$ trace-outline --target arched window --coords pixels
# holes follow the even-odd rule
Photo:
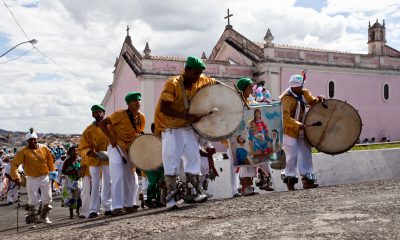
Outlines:
[[[383,86],[383,97],[384,101],[388,101],[390,96],[389,93],[390,95],[390,90],[388,82],[387,84],[386,82]]]
[[[328,94],[329,98],[334,98],[335,94],[335,83],[333,81],[329,81],[328,86]]]

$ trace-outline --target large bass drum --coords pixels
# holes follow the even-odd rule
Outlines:
[[[305,119],[305,136],[313,147],[322,152],[333,155],[339,154],[347,151],[356,144],[361,133],[362,127],[362,122],[357,110],[347,103],[336,99],[329,99],[312,107],[307,113]]]
[[[204,117],[198,122],[193,124],[193,127],[200,136],[211,141],[219,141],[228,138],[233,135],[238,128],[244,114],[242,98],[240,96],[235,90],[227,86],[221,84],[206,86],[198,91],[193,97],[190,103],[189,114],[198,114],[200,115],[209,114]]]
[[[132,164],[136,167],[143,170],[156,170],[162,166],[162,143],[160,138],[152,134],[143,134],[135,137],[133,141],[129,147],[129,158]]]

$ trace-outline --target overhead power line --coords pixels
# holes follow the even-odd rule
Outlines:
[[[46,58],[50,60],[50,61],[58,66],[65,71],[77,77],[83,78],[79,75],[74,73],[63,66],[50,57],[42,51],[39,48],[32,44],[33,48],[39,53]],[[29,41],[30,39],[20,23],[19,23],[17,19],[11,10],[5,2],[6,1],[2,0],[3,3],[8,10],[12,16],[14,20],[19,27],[20,29],[28,40]],[[6,61],[2,63],[9,62],[7,61]]]

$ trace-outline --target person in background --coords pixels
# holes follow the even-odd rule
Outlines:
[[[78,157],[77,147],[73,146],[68,149],[68,157],[65,161],[63,165],[62,172],[64,175],[68,177],[66,184],[64,187],[62,196],[64,204],[69,208],[70,215],[70,219],[74,218],[73,217],[73,209],[76,209],[77,216],[79,216],[79,209],[81,206],[81,201],[80,196],[81,190],[79,187],[79,177],[80,163]]]
[[[18,151],[13,161],[12,162],[10,174],[12,178],[17,184],[21,184],[21,178],[18,169],[22,163],[24,166],[24,170],[27,180],[28,206],[28,211],[27,222],[32,228],[36,227],[36,223],[38,222],[36,208],[42,200],[42,208],[40,216],[40,221],[47,224],[52,224],[48,216],[52,208],[51,204],[52,200],[51,189],[49,177],[49,173],[55,170],[53,156],[48,148],[44,145],[37,143],[37,133],[34,132],[26,134],[26,139],[29,145]],[[37,193],[39,188],[41,194]]]
[[[164,177],[164,170],[162,165],[159,169],[153,170],[148,170],[144,171],[147,177],[148,181],[147,192],[147,197],[146,204],[149,208],[164,206],[161,202],[160,196],[161,192],[160,187],[160,182]],[[154,135],[155,129],[155,125],[153,122],[151,125],[151,130]],[[148,160],[151,161],[151,159]]]

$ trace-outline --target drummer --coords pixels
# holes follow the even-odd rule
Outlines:
[[[138,189],[138,175],[128,159],[128,150],[133,138],[144,132],[145,124],[145,117],[143,113],[139,111],[141,104],[141,94],[138,92],[131,92],[126,95],[125,100],[128,107],[126,110],[119,110],[115,112],[108,117],[99,122],[99,126],[108,138],[110,140],[110,144],[107,149],[107,152],[109,156],[110,166],[109,164],[112,186],[111,184],[112,208],[112,215],[115,216],[132,213],[138,210],[136,204]]]
[[[188,103],[197,91],[203,87],[215,84],[215,80],[202,74],[206,67],[202,60],[196,57],[191,56],[186,59],[184,72],[167,80],[161,93],[155,112],[155,119],[156,135],[162,136],[162,159],[164,168],[165,180],[167,191],[167,195],[176,189],[181,159],[184,161],[184,171],[186,175],[187,183],[191,183],[194,187],[196,191],[195,202],[200,202],[207,198],[200,183],[199,178],[201,170],[200,166],[199,141],[193,128],[189,124],[198,122],[203,116],[191,114],[188,113],[189,107]],[[176,201],[173,197],[166,205],[168,210],[177,207]]]
[[[97,217],[100,210],[100,200],[107,216],[111,216],[111,181],[108,161],[100,161],[97,157],[97,153],[101,151],[106,151],[109,144],[109,141],[98,125],[100,121],[104,119],[105,110],[104,106],[99,104],[91,106],[92,117],[96,120],[86,128],[83,133],[79,145],[78,150],[81,156],[85,159],[90,171],[91,181],[91,198],[89,219]],[[102,187],[101,196],[100,195],[100,182]]]
[[[251,166],[253,165],[243,166],[240,167],[239,175],[242,179],[242,183],[241,196],[248,196],[256,194],[254,191],[253,183],[253,179],[259,171],[261,176],[260,182],[256,185],[262,190],[269,191],[274,191],[270,186],[270,175],[268,165],[268,163],[262,163],[257,166]],[[237,88],[241,91],[246,101],[253,92],[254,82],[249,78],[240,78],[236,84]],[[246,141],[243,139],[237,140],[242,141]]]
[[[296,190],[294,186],[298,181],[296,173],[297,167],[300,174],[304,189],[315,188],[319,186],[315,182],[313,177],[311,177],[313,173],[313,165],[312,160],[311,147],[304,138],[304,122],[306,107],[311,107],[324,100],[324,96],[313,97],[309,91],[303,88],[304,84],[304,78],[300,75],[292,75],[289,79],[289,83],[290,87],[283,92],[280,97],[282,103],[284,132],[283,139],[283,146],[286,156],[286,167],[284,172],[285,176],[283,180],[287,185],[288,190],[291,191]]]

